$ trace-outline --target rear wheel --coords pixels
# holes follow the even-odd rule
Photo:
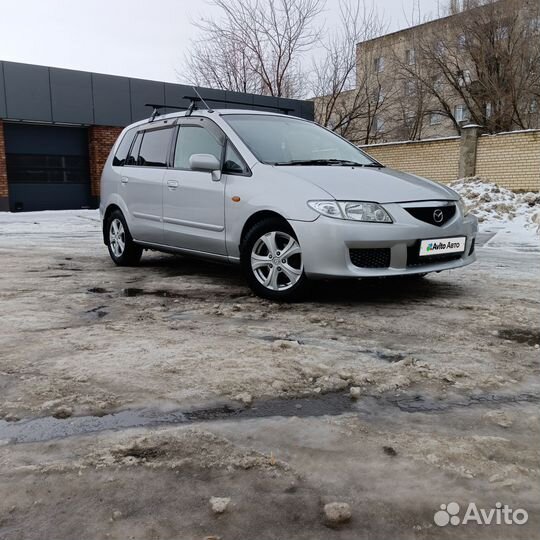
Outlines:
[[[241,249],[241,258],[242,266],[248,282],[253,291],[259,296],[273,300],[294,301],[304,296],[308,287],[308,281],[304,273],[302,252],[301,247],[291,227],[285,222],[276,218],[268,218],[254,225],[247,233]]]
[[[143,249],[134,242],[126,223],[124,216],[120,210],[115,210],[110,215],[108,219],[106,232],[107,236],[107,242],[109,253],[113,262],[119,266],[132,266],[138,264],[142,255]]]

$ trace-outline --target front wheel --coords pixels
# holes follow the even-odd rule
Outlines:
[[[247,233],[241,249],[241,263],[248,282],[252,290],[259,296],[273,300],[291,301],[298,300],[305,295],[308,288],[308,281],[304,272],[302,250],[297,238],[292,229],[286,222],[271,217],[255,224]]]
[[[131,266],[139,264],[142,254],[142,248],[135,243],[130,233],[123,215],[121,211],[115,209],[108,218],[106,231],[107,237],[107,242],[109,253],[113,262],[119,266]]]

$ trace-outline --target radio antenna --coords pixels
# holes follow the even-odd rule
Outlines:
[[[214,112],[208,105],[197,90],[196,87],[193,86],[192,88],[197,95],[201,102],[205,105],[207,109],[210,113]]]

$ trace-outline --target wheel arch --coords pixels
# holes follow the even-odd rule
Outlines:
[[[107,226],[110,215],[116,210],[118,210],[123,213],[121,208],[115,203],[110,203],[106,209],[104,215],[102,222],[102,231],[104,244],[108,246],[108,237]]]
[[[241,233],[239,246],[240,250],[246,236],[250,229],[257,223],[265,219],[273,218],[282,221],[285,225],[291,229],[293,229],[291,225],[287,219],[277,212],[269,210],[260,210],[250,216],[244,224],[243,228]]]

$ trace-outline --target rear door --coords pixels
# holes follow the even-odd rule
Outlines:
[[[224,209],[225,175],[218,181],[214,181],[210,172],[190,170],[189,159],[193,154],[213,154],[222,163],[226,137],[216,124],[209,119],[198,117],[189,117],[179,121],[173,145],[173,166],[166,172],[163,187],[163,215],[165,243],[170,246],[213,254],[225,255],[225,218]]]
[[[137,240],[158,244],[164,244],[162,216],[163,206],[163,182],[174,129],[169,124],[157,123],[146,126],[136,136],[129,155],[123,168],[119,192],[126,203],[130,214],[129,224],[132,235]]]

